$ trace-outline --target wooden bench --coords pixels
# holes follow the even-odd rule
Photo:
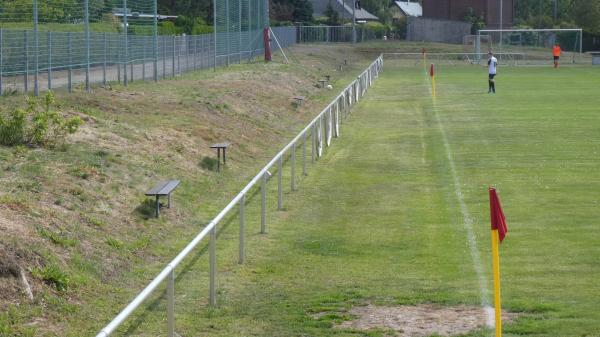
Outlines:
[[[217,149],[218,163],[217,167],[217,171],[220,171],[220,167],[221,149],[223,153],[223,163],[225,166],[226,162],[226,150],[230,144],[229,142],[225,142],[223,143],[217,143],[210,146],[210,148],[212,148]]]
[[[325,88],[325,84],[327,83],[327,79],[320,79],[319,82],[320,82],[320,86],[321,88]]]
[[[168,198],[167,208],[170,208],[171,202],[171,194],[174,189],[180,184],[180,180],[169,180],[171,181],[166,181],[158,183],[144,195],[148,196],[156,196],[156,210],[155,214],[158,219],[161,205],[159,200],[160,196],[167,196]]]
[[[304,99],[305,101],[305,98],[301,96],[295,96],[297,97],[293,97],[294,101],[295,104],[299,106],[301,106],[303,102]]]

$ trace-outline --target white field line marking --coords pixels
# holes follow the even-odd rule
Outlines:
[[[465,202],[462,191],[451,149],[444,126],[439,116],[436,100],[432,94],[431,85],[428,85],[430,94],[432,98],[432,104],[434,115],[440,131],[448,161],[449,161],[450,169],[453,180],[455,194],[457,198],[463,218],[463,226],[467,233],[467,240],[471,257],[473,261],[474,267],[479,283],[481,300],[481,304],[486,312],[486,323],[489,328],[495,326],[495,322],[494,310],[488,302],[487,297],[488,290],[486,285],[487,280],[484,274],[480,255],[477,246],[476,238],[473,229],[473,222]]]

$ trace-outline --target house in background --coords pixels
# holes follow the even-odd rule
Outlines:
[[[337,12],[343,21],[352,21],[353,11],[352,5],[356,5],[355,14],[357,23],[362,23],[370,21],[379,21],[378,17],[361,8],[360,1],[350,0],[308,0],[312,3],[313,9],[313,15],[315,18],[324,17],[329,4]]]
[[[509,28],[513,26],[514,20],[514,0],[422,0],[424,18],[438,19],[459,21],[463,21],[469,12],[470,7],[474,14],[484,18],[487,28],[492,29],[496,29],[500,28],[500,5],[502,1],[502,28]]]
[[[393,1],[392,7],[391,5],[390,10],[394,22],[400,22],[403,18],[412,17],[420,17],[424,14],[420,3],[416,1],[415,2],[407,1]]]

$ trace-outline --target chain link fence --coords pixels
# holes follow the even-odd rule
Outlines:
[[[349,43],[353,42],[353,26],[300,26],[298,32],[298,43]],[[376,39],[382,39],[384,34],[385,33],[381,32],[361,26],[356,26],[356,42],[364,42]]]

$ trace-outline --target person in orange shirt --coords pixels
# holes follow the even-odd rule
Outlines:
[[[554,68],[558,68],[559,66],[559,59],[562,51],[558,43],[557,42],[553,48],[554,67]]]

